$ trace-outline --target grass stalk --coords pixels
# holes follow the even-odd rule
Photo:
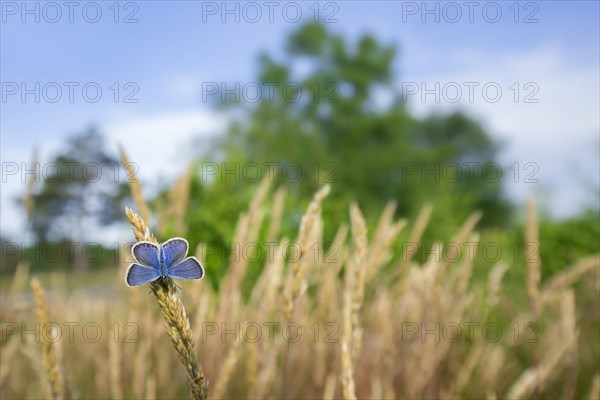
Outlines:
[[[178,355],[181,362],[185,369],[189,387],[193,399],[206,399],[208,395],[208,382],[204,376],[202,367],[197,357],[194,341],[194,337],[185,308],[179,297],[176,287],[172,280],[167,278],[158,280],[150,284],[152,292],[157,300],[166,323],[167,331],[172,344]],[[151,233],[143,220],[130,209],[126,209],[126,213],[137,240],[148,240],[157,243],[157,241]]]
[[[43,363],[44,371],[48,385],[48,394],[51,399],[61,399],[65,397],[64,388],[64,377],[63,372],[59,366],[56,347],[56,344],[49,339],[56,336],[53,333],[47,334],[42,335],[43,357]],[[40,282],[37,278],[32,278],[31,285],[34,297],[37,317],[41,330],[47,329],[49,320],[48,308],[43,288]]]

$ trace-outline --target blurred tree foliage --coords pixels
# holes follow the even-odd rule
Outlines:
[[[324,204],[327,235],[330,239],[340,222],[347,221],[347,207],[351,201],[357,201],[371,221],[381,212],[386,202],[392,199],[398,203],[397,215],[414,217],[426,201],[434,204],[434,219],[439,227],[439,232],[427,232],[439,239],[453,234],[457,226],[475,209],[483,210],[483,226],[500,226],[508,223],[511,207],[504,197],[497,169],[485,169],[486,163],[493,163],[499,146],[477,122],[462,114],[436,115],[421,119],[409,114],[392,70],[396,53],[393,47],[379,44],[372,36],[363,36],[353,47],[343,37],[327,31],[322,24],[307,24],[291,34],[287,42],[283,61],[279,62],[269,55],[261,55],[257,82],[263,89],[263,94],[256,103],[228,104],[240,116],[214,151],[226,165],[219,168],[239,172],[226,175],[218,174],[209,186],[200,172],[195,178],[197,200],[211,210],[191,208],[190,233],[197,232],[199,240],[219,241],[230,237],[231,232],[221,232],[219,221],[237,213],[246,205],[248,184],[242,169],[249,163],[257,163],[265,176],[269,165],[276,165],[279,171],[276,184],[286,186],[290,193],[287,211],[292,211],[288,234],[292,233],[308,200],[322,184],[332,183],[332,193]],[[302,170],[300,180],[297,166]]]
[[[540,222],[540,256],[543,266],[542,270],[543,274],[543,278],[550,276],[560,270],[575,262],[583,257],[600,253],[600,209],[590,208],[582,211],[579,215],[560,221],[547,218]]]
[[[40,165],[40,173],[37,178],[41,187],[33,193],[33,206],[30,217],[30,227],[37,242],[42,243],[51,241],[59,243],[77,242],[81,245],[96,236],[90,231],[98,226],[106,226],[123,219],[124,202],[129,196],[129,188],[119,176],[120,161],[108,151],[104,137],[93,128],[81,134],[73,136],[68,142],[64,150],[47,163]],[[78,267],[83,268],[88,265],[88,261],[81,251],[75,251],[73,263]]]

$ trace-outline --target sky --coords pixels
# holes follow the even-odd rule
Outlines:
[[[66,138],[93,125],[108,135],[112,148],[121,142],[138,166],[143,183],[180,175],[193,155],[188,144],[200,137],[220,135],[228,123],[202,93],[207,84],[243,85],[254,82],[258,68],[258,56],[262,51],[282,58],[285,38],[305,21],[316,20],[353,41],[368,32],[383,43],[396,45],[398,52],[394,67],[396,89],[404,89],[408,106],[417,116],[460,110],[479,120],[492,136],[505,144],[499,158],[502,165],[509,168],[506,189],[511,199],[520,203],[533,194],[554,216],[562,218],[575,214],[585,204],[599,203],[592,189],[600,184],[600,89],[599,1],[513,1],[483,2],[341,1],[253,2],[159,1],[75,2],[1,1],[0,74],[2,89],[0,106],[0,152],[2,175],[0,234],[15,237],[24,234],[24,213],[13,200],[24,193],[23,171],[8,173],[12,165],[30,162],[34,146],[45,162],[62,147]],[[387,96],[383,92],[375,101],[385,107]]]

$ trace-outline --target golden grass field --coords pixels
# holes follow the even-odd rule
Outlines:
[[[285,192],[264,182],[259,187],[246,212],[239,216],[233,242],[243,246],[257,241],[262,231],[270,241],[279,242],[248,296],[242,295],[248,264],[247,257],[233,257],[218,292],[206,281],[169,281],[128,289],[122,280],[128,263],[125,254],[114,272],[114,283],[102,293],[91,296],[84,290],[64,290],[65,273],[57,273],[44,285],[29,274],[27,265],[21,263],[9,287],[3,292],[0,392],[2,398],[144,399],[171,398],[307,399],[362,398],[380,399],[511,398],[600,398],[598,330],[599,255],[590,255],[541,283],[539,255],[527,259],[525,279],[518,288],[503,286],[503,275],[513,267],[508,261],[493,266],[486,283],[472,283],[472,273],[478,266],[469,256],[452,263],[439,256],[442,248],[436,245],[423,265],[406,255],[394,254],[392,249],[401,232],[408,234],[409,242],[418,243],[430,219],[431,207],[426,205],[415,221],[394,220],[394,204],[384,207],[375,229],[368,231],[359,207],[351,206],[347,225],[339,227],[333,245],[323,249],[322,236],[321,204],[327,201],[328,187],[322,188],[308,205],[296,238],[279,237]],[[165,241],[145,226],[151,211],[142,196],[140,184],[132,184],[137,214],[129,209],[122,219],[131,223],[135,240]],[[462,245],[480,240],[475,228],[480,215],[475,212],[457,231],[451,243]],[[538,243],[535,203],[527,206],[526,242]],[[185,185],[179,185],[173,198],[185,209]],[[302,256],[293,259],[283,251],[292,243],[302,251]],[[190,251],[203,261],[203,247]],[[172,211],[172,218],[183,218],[184,212]],[[204,265],[207,275],[211,274],[211,265]],[[23,333],[22,321],[31,332]]]

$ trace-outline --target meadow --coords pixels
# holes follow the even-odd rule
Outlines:
[[[2,325],[0,392],[3,398],[103,399],[108,398],[192,398],[324,399],[561,398],[600,399],[598,328],[599,324],[600,256],[594,253],[541,281],[537,213],[533,200],[527,205],[524,241],[535,245],[525,249],[523,281],[505,286],[504,277],[515,267],[509,258],[493,265],[483,280],[473,281],[473,273],[479,268],[478,259],[465,252],[449,258],[450,252],[481,245],[477,225],[481,213],[473,212],[448,243],[435,243],[424,262],[418,262],[412,251],[395,255],[399,238],[408,238],[408,243],[419,243],[431,217],[432,206],[425,204],[415,221],[394,218],[394,203],[384,206],[374,229],[369,230],[360,209],[355,203],[349,208],[347,222],[338,228],[333,242],[324,247],[322,207],[333,187],[323,186],[307,206],[296,237],[280,237],[286,192],[266,179],[258,185],[246,212],[238,216],[232,244],[239,244],[240,254],[233,254],[218,290],[205,279],[200,281],[163,280],[131,289],[123,281],[126,267],[133,260],[127,250],[120,253],[120,263],[110,270],[112,283],[91,293],[87,284],[79,287],[67,272],[51,272],[38,279],[26,263],[20,263],[9,285],[4,281],[0,313]],[[137,209],[123,212],[123,223],[131,223],[133,239],[161,242],[169,237],[158,237],[146,223],[153,213],[142,195],[141,183],[135,181],[131,187]],[[248,268],[259,245],[274,243],[259,276],[249,281]],[[183,208],[189,192],[184,185],[175,185],[173,196]],[[206,245],[189,250],[202,261],[208,277],[212,266],[204,263]],[[186,213],[172,212],[174,226]]]

